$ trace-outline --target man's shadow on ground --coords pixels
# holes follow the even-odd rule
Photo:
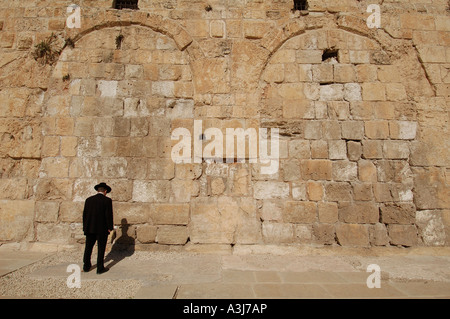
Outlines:
[[[126,218],[121,219],[121,224],[118,229],[114,231],[111,238],[111,242],[114,242],[109,253],[106,257],[104,263],[109,269],[124,259],[134,254],[135,250],[135,239],[128,235],[129,225]]]

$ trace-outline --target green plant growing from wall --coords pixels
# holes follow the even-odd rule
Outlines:
[[[50,65],[54,63],[57,59],[60,53],[60,50],[55,49],[55,43],[57,36],[52,33],[48,38],[42,41],[36,45],[34,49],[33,54],[34,59],[44,65],[48,64]]]
[[[116,41],[116,49],[120,49],[123,41],[124,37],[122,34],[118,34],[120,35],[116,36],[115,43]]]

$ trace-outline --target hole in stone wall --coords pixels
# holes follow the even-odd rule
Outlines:
[[[129,9],[138,10],[138,0],[114,0],[113,3],[113,8],[121,10],[122,9]]]
[[[338,50],[336,49],[326,49],[323,51],[322,58],[322,62],[339,62],[338,59]]]
[[[299,11],[307,10],[308,8],[308,4],[307,0],[294,0],[294,6],[293,10],[301,10]]]

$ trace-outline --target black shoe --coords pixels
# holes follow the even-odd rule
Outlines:
[[[109,268],[104,267],[103,269],[99,270],[97,270],[97,274],[102,274],[110,270],[109,269]]]
[[[83,266],[83,272],[89,272],[91,270],[92,266],[86,267],[87,266]]]

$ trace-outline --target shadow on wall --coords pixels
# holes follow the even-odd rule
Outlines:
[[[105,259],[105,264],[109,269],[124,259],[134,254],[135,250],[135,239],[127,234],[130,226],[128,223],[126,218],[122,218],[120,227],[112,233],[111,241],[115,243],[113,243],[111,250]]]

